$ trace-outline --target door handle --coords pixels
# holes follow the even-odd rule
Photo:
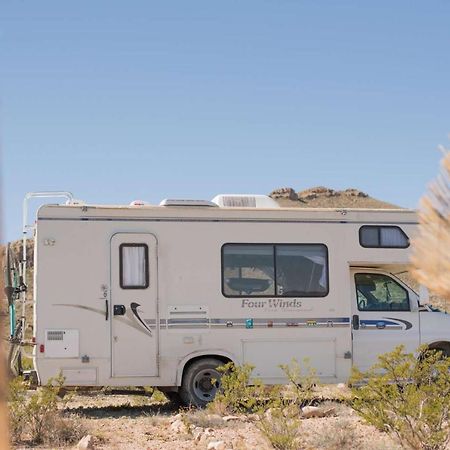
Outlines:
[[[108,321],[109,317],[109,312],[108,301],[109,300],[105,299],[105,320]]]
[[[114,305],[113,309],[113,313],[115,316],[120,315],[125,315],[126,309],[124,305]]]
[[[352,320],[352,325],[354,330],[358,330],[360,326],[359,315],[353,315]]]

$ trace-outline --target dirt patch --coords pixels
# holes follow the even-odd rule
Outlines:
[[[93,438],[94,449],[141,449],[162,450],[207,449],[209,445],[218,445],[218,448],[241,450],[268,450],[273,448],[259,428],[257,415],[239,415],[226,418],[205,410],[193,410],[179,409],[168,402],[156,402],[149,397],[120,395],[107,395],[100,393],[94,393],[87,395],[73,394],[65,407],[65,412],[81,421]],[[334,408],[332,417],[303,419],[300,421],[299,448],[311,450],[340,449],[400,449],[388,436],[365,424],[353,410],[341,402],[326,401],[325,406]],[[343,388],[327,387],[325,397],[329,397],[330,392],[338,392],[342,398]]]

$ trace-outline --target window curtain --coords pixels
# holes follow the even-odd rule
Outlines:
[[[146,271],[145,248],[144,246],[126,246],[122,248],[122,285],[126,287],[144,287],[146,284]]]
[[[401,231],[397,228],[381,227],[380,232],[381,230],[381,247],[405,247],[408,243],[405,237]]]

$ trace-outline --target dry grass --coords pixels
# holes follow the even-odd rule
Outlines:
[[[419,213],[420,233],[414,241],[414,251],[412,262],[415,268],[414,275],[419,282],[428,287],[431,291],[450,302],[450,254],[448,250],[450,246],[450,152],[446,151],[442,160],[440,173],[430,185],[428,191],[421,201],[421,208]]]
[[[228,426],[228,423],[224,421],[220,415],[211,413],[207,410],[193,409],[189,409],[184,415],[186,422],[190,425],[194,425],[195,427],[208,428],[222,428]]]
[[[330,419],[327,423],[323,423],[315,430],[309,433],[304,440],[305,448],[317,450],[399,450],[401,449],[390,440],[372,439],[368,439],[368,434],[371,430],[362,426],[359,422],[350,418],[342,418]],[[371,435],[375,438],[375,432]]]
[[[299,440],[301,433],[301,421],[298,414],[296,415],[289,415],[287,418],[282,409],[271,409],[264,414],[258,424],[258,428],[275,450],[297,450],[300,446]]]

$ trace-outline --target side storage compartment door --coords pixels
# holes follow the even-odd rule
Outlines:
[[[158,334],[159,328],[157,288],[157,241],[154,235],[150,234],[124,233],[116,233],[111,240],[111,302],[110,306],[111,326],[112,377],[141,377],[158,376]]]
[[[353,269],[351,273],[353,289],[352,298],[352,327],[353,349],[353,364],[364,371],[377,362],[378,355],[392,351],[396,346],[403,344],[406,352],[414,352],[419,345],[420,337],[420,329],[417,299],[414,293],[394,277],[380,271],[363,269]]]

